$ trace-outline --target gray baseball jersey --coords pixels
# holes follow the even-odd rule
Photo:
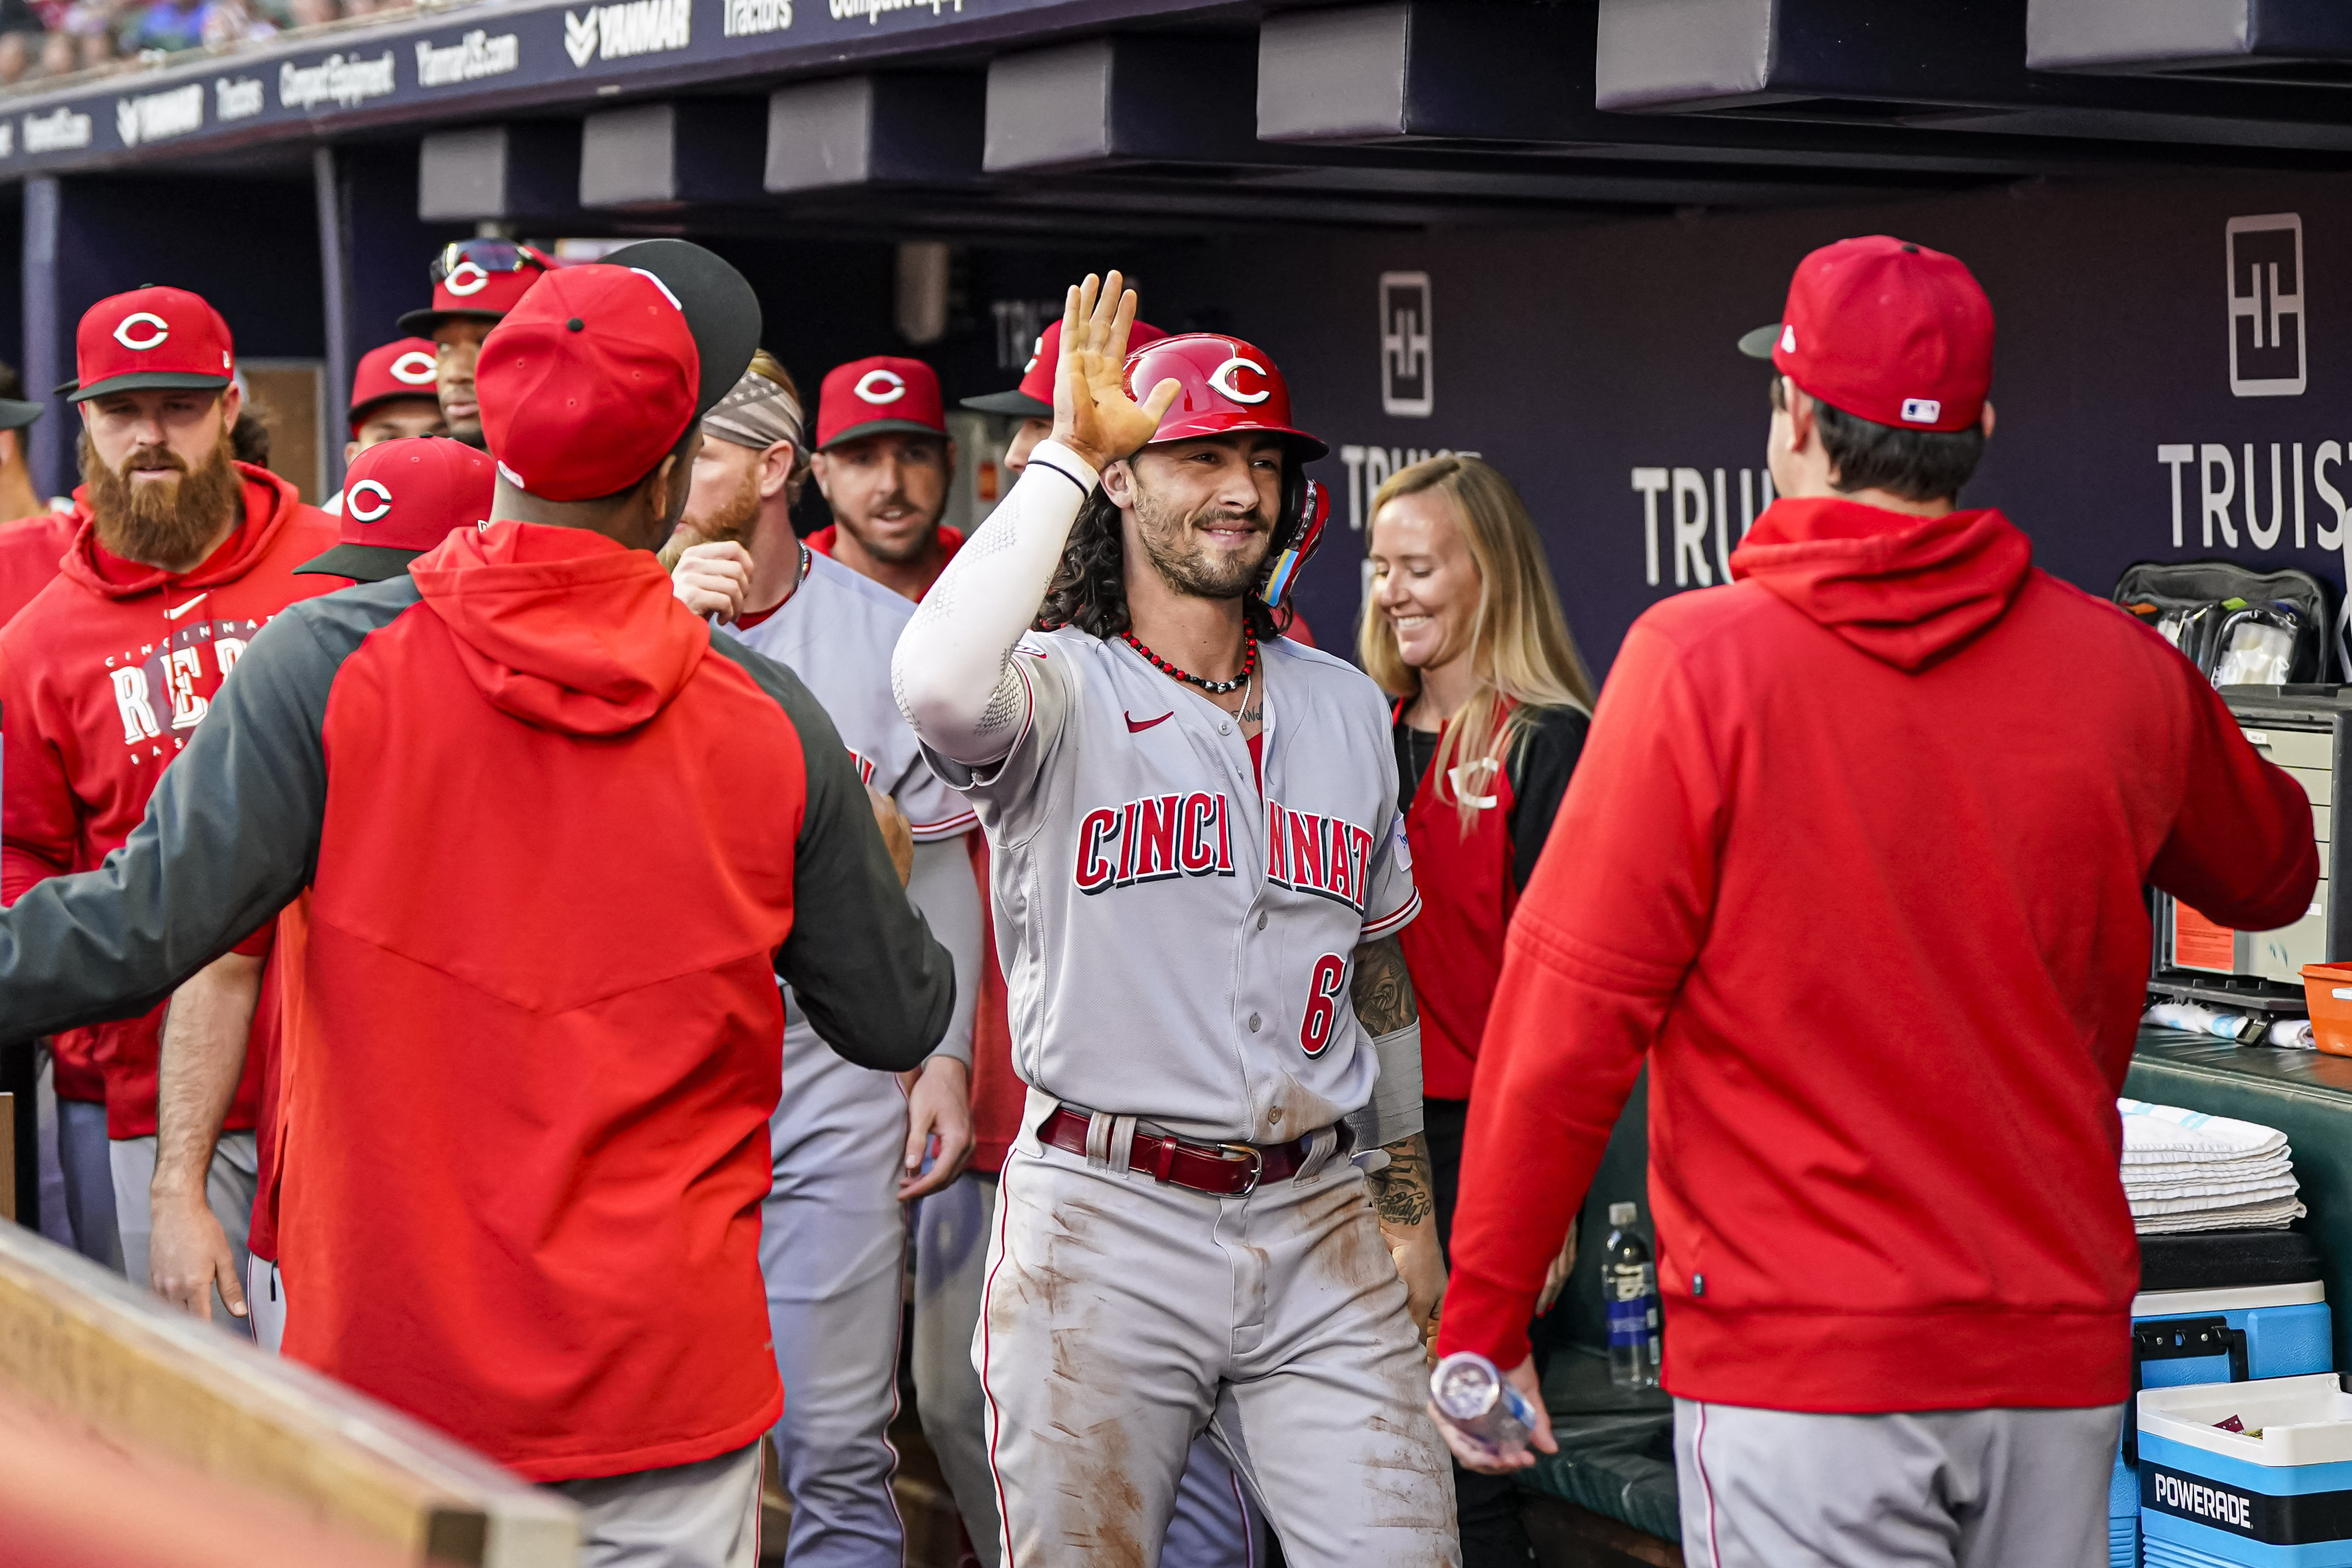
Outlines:
[[[906,1224],[897,1193],[908,1124],[906,1097],[894,1075],[863,1069],[834,1054],[802,1016],[787,988],[782,1096],[770,1124],[773,1187],[762,1208],[761,1263],[786,1408],[774,1432],[784,1484],[795,1502],[788,1552],[806,1568],[898,1568],[904,1559],[903,1530],[890,1487],[898,1458],[885,1435],[894,1414]],[[867,782],[892,797],[908,819],[918,844],[943,849],[972,909],[977,948],[977,900],[962,846],[948,842],[975,827],[973,810],[923,764],[914,737],[890,695],[890,656],[914,603],[821,555],[810,554],[808,575],[782,607],[752,627],[723,629],[795,671],[824,706]],[[921,893],[925,850],[919,848],[916,894]]]
[[[976,825],[972,809],[924,766],[915,737],[892,699],[889,676],[892,651],[915,607],[911,601],[813,550],[807,577],[784,605],[750,629],[720,628],[757,651],[793,670],[819,700],[848,747],[865,780],[893,799],[908,819],[917,843],[955,838]]]
[[[1370,680],[1340,660],[1283,639],[1261,649],[1263,786],[1248,743],[1230,714],[1153,668],[1124,643],[1066,629],[1024,636],[1012,661],[1028,687],[1030,716],[1004,759],[977,771],[928,750],[933,767],[969,796],[991,841],[1000,957],[1006,978],[1016,1071],[1037,1090],[1094,1111],[1138,1116],[1192,1138],[1279,1143],[1328,1124],[1369,1101],[1378,1065],[1349,998],[1354,947],[1402,928],[1420,909],[1400,816],[1388,706]]]

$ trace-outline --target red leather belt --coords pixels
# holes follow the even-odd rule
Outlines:
[[[1133,1134],[1129,1167],[1149,1174],[1160,1182],[1214,1196],[1246,1196],[1265,1182],[1289,1179],[1306,1164],[1315,1134],[1274,1146],[1242,1143],[1198,1144],[1169,1135],[1150,1134],[1139,1130]],[[1042,1142],[1074,1154],[1087,1155],[1089,1129],[1097,1118],[1107,1122],[1112,1118],[1059,1106],[1038,1127]]]

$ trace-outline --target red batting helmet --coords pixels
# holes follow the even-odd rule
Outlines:
[[[1129,395],[1140,402],[1161,380],[1173,378],[1182,390],[1153,434],[1155,443],[1262,430],[1286,436],[1302,461],[1323,457],[1329,450],[1324,442],[1293,426],[1287,386],[1269,356],[1246,341],[1223,334],[1190,333],[1163,338],[1131,353],[1125,363],[1125,383]]]

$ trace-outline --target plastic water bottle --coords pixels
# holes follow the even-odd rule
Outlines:
[[[1639,1207],[1633,1202],[1612,1202],[1608,1214],[1612,1227],[1602,1264],[1612,1382],[1621,1386],[1645,1387],[1658,1385],[1662,1342],[1661,1314],[1652,1253],[1634,1228]]]
[[[1535,1413],[1525,1396],[1504,1378],[1490,1359],[1473,1352],[1458,1352],[1441,1360],[1430,1375],[1433,1402],[1447,1426],[1499,1458],[1526,1449],[1534,1426]]]

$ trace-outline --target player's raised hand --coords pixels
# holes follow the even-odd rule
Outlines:
[[[1123,287],[1122,274],[1113,269],[1105,279],[1092,274],[1067,292],[1054,395],[1055,415],[1053,437],[1098,470],[1147,444],[1181,389],[1173,379],[1164,379],[1148,393],[1140,406],[1126,394],[1122,373],[1137,304],[1134,291]]]

